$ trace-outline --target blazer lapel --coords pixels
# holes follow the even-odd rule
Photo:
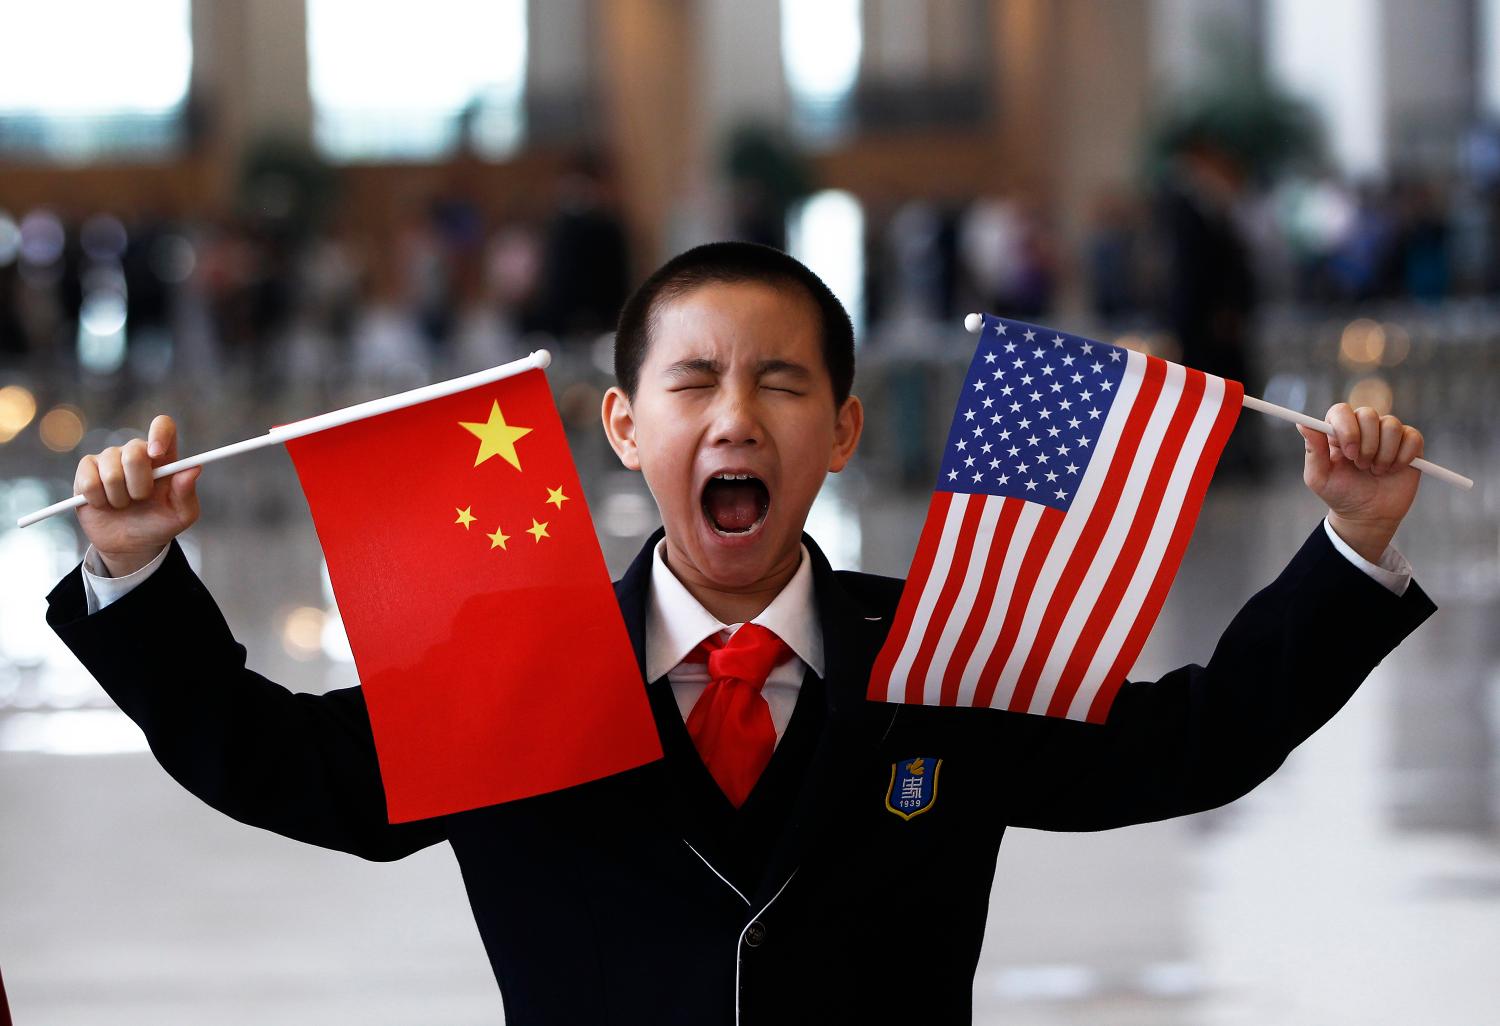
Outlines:
[[[772,853],[766,872],[753,898],[756,909],[763,906],[780,890],[808,852],[818,850],[831,817],[828,812],[847,799],[862,754],[876,744],[899,707],[891,705],[889,715],[871,716],[866,694],[870,670],[890,625],[882,620],[867,620],[865,610],[854,603],[813,541],[805,535],[803,539],[813,563],[815,594],[824,641],[827,714],[825,727],[809,763],[806,778],[788,816],[782,836]]]

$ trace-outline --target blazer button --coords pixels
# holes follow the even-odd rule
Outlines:
[[[767,932],[765,925],[760,920],[755,920],[747,927],[744,937],[744,943],[751,948],[759,947],[764,942]]]

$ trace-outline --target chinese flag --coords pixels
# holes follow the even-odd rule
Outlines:
[[[287,442],[312,512],[369,710],[391,823],[420,819],[553,791],[628,769],[659,758],[661,751],[635,657],[623,623],[544,372],[532,370],[502,380]]]

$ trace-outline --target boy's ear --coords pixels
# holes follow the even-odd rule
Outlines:
[[[602,403],[601,414],[605,434],[621,462],[629,470],[640,471],[640,463],[635,437],[635,423],[629,397],[617,386],[612,386],[605,392]]]
[[[828,468],[830,472],[838,473],[846,466],[855,453],[862,433],[864,418],[862,403],[857,396],[849,395],[836,415],[834,443]]]

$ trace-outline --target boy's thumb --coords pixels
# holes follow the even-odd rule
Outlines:
[[[202,471],[202,466],[189,468],[173,475],[171,479],[171,487],[174,497],[180,499],[190,499],[194,496],[196,482]]]

